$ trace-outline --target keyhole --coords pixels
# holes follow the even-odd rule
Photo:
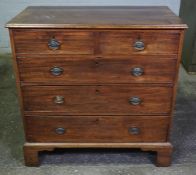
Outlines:
[[[101,57],[96,57],[94,61],[95,65],[97,66],[101,63],[99,62],[100,60],[99,61],[100,58]]]
[[[99,65],[99,61],[97,60],[95,60],[95,65],[98,66]]]
[[[137,38],[138,41],[141,40],[141,36],[139,34]]]
[[[98,124],[99,123],[99,119],[97,119],[99,118],[95,119],[95,123]]]
[[[95,91],[98,96],[100,94],[100,90],[96,89]]]

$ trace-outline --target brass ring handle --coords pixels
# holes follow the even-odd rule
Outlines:
[[[139,76],[143,75],[144,71],[144,69],[139,67],[134,67],[133,69],[132,67],[131,74],[134,76]]]
[[[60,127],[55,129],[56,134],[57,134],[61,135],[65,133],[66,130],[64,128]]]
[[[51,74],[55,76],[58,76],[62,74],[64,70],[62,68],[58,67],[54,67],[50,69]]]
[[[56,50],[60,48],[60,44],[55,38],[51,38],[53,39],[50,39],[48,43],[48,47],[53,50]]]
[[[143,41],[136,41],[133,46],[135,50],[140,51],[144,50],[145,49],[145,45]]]
[[[55,96],[54,99],[54,103],[57,104],[63,104],[64,102],[64,97],[62,96]]]
[[[140,129],[137,127],[132,127],[128,129],[129,134],[136,135],[140,134]]]
[[[132,97],[129,99],[129,103],[133,105],[137,105],[141,104],[142,100],[141,101],[140,97]]]

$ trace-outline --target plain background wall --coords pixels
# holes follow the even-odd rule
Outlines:
[[[160,5],[169,6],[172,11],[178,15],[179,13],[180,4],[180,0],[0,0],[0,53],[10,52],[10,46],[9,41],[8,32],[6,28],[4,28],[5,23],[20,12],[21,11],[28,6],[32,5],[37,6],[42,6],[46,5],[51,6],[100,6],[104,6],[111,5],[109,6],[124,5],[131,5],[135,6],[140,5],[146,6],[153,5],[153,6]]]

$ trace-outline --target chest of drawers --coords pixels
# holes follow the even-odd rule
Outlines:
[[[26,141],[24,145],[24,154],[26,166],[35,166],[39,165],[38,152],[46,150],[51,151],[56,148],[139,148],[144,151],[157,151],[157,166],[168,166],[171,162],[172,145],[169,140],[169,136],[176,93],[176,86],[184,32],[186,25],[166,7],[29,7],[6,24],[9,29],[13,54],[13,59],[17,85],[24,125]]]

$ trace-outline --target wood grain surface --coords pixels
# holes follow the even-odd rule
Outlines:
[[[68,115],[72,114],[75,115],[115,115],[154,114],[169,114],[170,110],[172,94],[172,87],[159,87],[135,85],[105,85],[89,86],[85,85],[83,86],[26,86],[22,87],[24,104],[24,109],[26,113],[40,112],[41,113],[48,112],[56,114],[61,113]],[[138,105],[133,105],[129,103],[129,99],[133,97],[139,97],[142,102]],[[55,102],[56,96],[61,96],[64,98],[64,102],[61,104],[56,104]]]
[[[78,142],[82,143],[89,142],[100,142],[104,143],[115,142],[165,142],[168,125],[168,118],[159,116],[154,117],[144,116],[139,117],[137,116],[74,116],[52,116],[48,117],[46,116],[42,117],[38,116],[26,116],[27,136],[27,141],[30,142]],[[134,127],[139,128],[139,134],[134,134],[128,131]],[[65,133],[61,134],[56,133],[56,129],[59,127],[65,129]]]
[[[164,6],[110,6],[103,6],[99,7],[87,6],[79,7],[75,6],[73,7],[69,6],[65,7],[61,6],[42,6],[40,7],[32,6],[27,8],[13,19],[7,23],[6,27],[13,28],[122,28],[154,28],[186,28],[187,26],[183,24],[179,17],[176,16],[168,7]]]
[[[133,56],[123,57],[119,56],[107,57],[81,56],[64,56],[38,55],[35,56],[31,55],[25,55],[17,58],[21,81],[24,83],[36,83],[52,85],[70,85],[77,84],[75,85],[88,84],[102,84],[125,83],[173,83],[176,73],[175,69],[176,65],[176,56]],[[143,71],[142,75],[138,76],[134,76],[133,72],[134,68],[141,68]],[[59,75],[55,75],[50,71],[55,67],[62,69],[62,73]]]
[[[81,31],[74,30],[70,30],[60,29],[56,30],[52,29],[14,29],[13,32],[14,36],[14,40],[17,54],[50,54],[54,55],[61,54],[69,54],[74,55],[78,54],[83,55],[134,55],[164,55],[177,54],[178,50],[178,46],[180,37],[180,31],[178,30],[127,30],[121,31],[123,30],[79,30]],[[54,38],[61,44],[59,48],[55,50],[50,49],[48,46],[49,41]],[[134,48],[134,44],[138,41],[142,41],[145,46],[144,50],[139,51]]]

